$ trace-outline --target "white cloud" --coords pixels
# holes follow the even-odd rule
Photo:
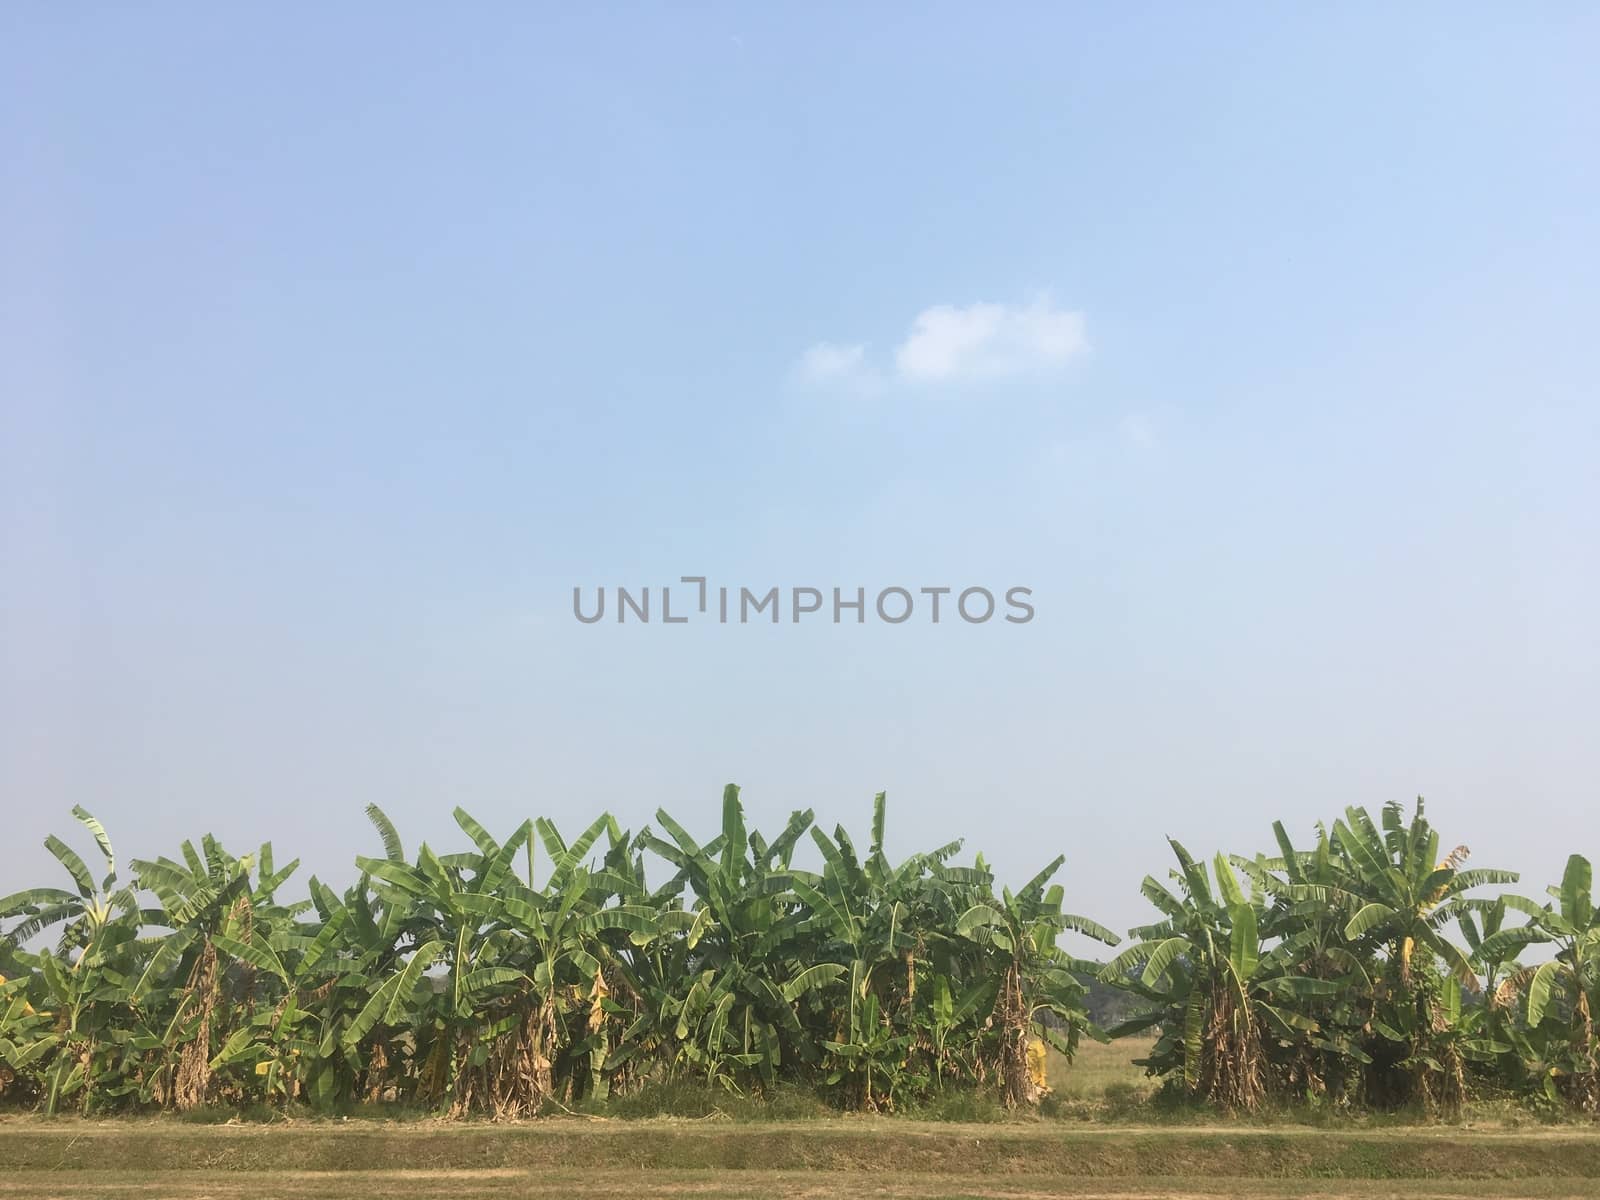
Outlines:
[[[807,349],[796,365],[795,375],[809,384],[848,384],[860,390],[876,390],[889,378],[905,383],[937,383],[992,379],[1057,369],[1088,351],[1084,314],[1057,308],[1045,297],[1024,306],[982,302],[965,306],[939,305],[926,308],[914,318],[909,332],[893,352],[892,371],[882,371],[869,361],[865,344],[820,342]]]
[[[859,344],[846,344],[819,342],[807,349],[795,365],[793,376],[804,386],[814,389],[825,389],[841,394],[862,397],[877,395],[885,385],[881,373],[867,361],[865,345]]]
[[[826,342],[819,342],[810,347],[802,356],[797,366],[797,373],[803,378],[812,382],[826,382],[848,377],[860,371],[864,365],[865,347],[860,344],[845,345]]]
[[[985,379],[1058,367],[1088,350],[1083,313],[1057,309],[1045,298],[1025,307],[982,302],[963,307],[944,305],[927,308],[915,318],[910,334],[895,351],[896,370],[903,378],[938,382],[968,378]]]

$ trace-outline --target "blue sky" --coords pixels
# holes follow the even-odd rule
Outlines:
[[[1275,817],[1302,835],[1343,807],[1426,795],[1444,835],[1543,888],[1572,849],[1600,855],[1600,471],[1594,332],[1600,312],[1600,19],[1589,5],[1302,8],[632,7],[585,14],[507,5],[449,16],[423,6],[284,7],[252,15],[197,6],[8,8],[0,24],[0,784],[9,835],[1,892],[50,877],[41,841],[80,802],[104,818],[125,854],[153,855],[209,828],[241,850],[264,837],[332,878],[374,843],[360,809],[381,802],[410,839],[452,843],[455,803],[502,830],[535,813],[574,827],[605,806],[636,828],[661,804],[691,825],[710,825],[726,780],[768,824],[800,805],[864,828],[873,791],[888,789],[897,851],[964,836],[1015,880],[1062,851],[1073,905],[1118,926],[1144,917],[1138,877],[1165,869],[1167,832],[1199,851],[1268,849]],[[748,586],[1031,586],[1039,615],[1026,625],[579,626],[571,587],[663,585],[687,573]]]

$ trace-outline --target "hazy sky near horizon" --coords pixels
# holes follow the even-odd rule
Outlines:
[[[531,814],[575,830],[603,807],[636,829],[661,805],[708,837],[730,779],[764,827],[804,805],[865,835],[872,792],[887,789],[897,854],[963,836],[1015,883],[1060,851],[1071,906],[1121,928],[1146,918],[1138,878],[1167,868],[1166,833],[1198,852],[1269,850],[1274,817],[1304,838],[1345,806],[1425,796],[1443,835],[1540,891],[1574,849],[1600,856],[1600,402],[1595,391],[1600,285],[1600,12],[1586,4],[1301,7],[635,6],[608,11],[485,5],[466,13],[413,7],[9,6],[0,16],[0,799],[6,834],[0,893],[59,879],[40,841],[80,803],[104,819],[123,856],[153,856],[209,829],[241,853],[262,839],[334,880],[378,846],[361,809],[380,802],[414,845],[457,846],[456,803],[502,834]],[[571,588],[663,586],[689,573],[737,587],[1030,586],[1037,615],[1029,624],[579,625]]]

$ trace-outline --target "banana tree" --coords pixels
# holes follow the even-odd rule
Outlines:
[[[165,927],[171,932],[150,942],[151,951],[128,997],[148,1031],[139,1042],[158,1056],[143,1095],[184,1112],[213,1100],[218,1055],[240,1035],[239,1020],[253,1017],[257,971],[281,980],[285,971],[270,943],[267,911],[258,930],[252,898],[261,895],[268,910],[275,890],[298,867],[298,860],[279,870],[273,868],[269,843],[256,855],[232,856],[210,835],[203,836],[199,850],[189,840],[181,844],[183,863],[165,857],[131,863],[141,886],[155,894],[160,906],[143,914],[147,925]],[[263,868],[256,883],[251,877],[259,858]],[[238,963],[241,969],[230,974],[229,963]]]
[[[824,1004],[834,1004],[837,992],[843,988],[839,1028],[822,1042],[831,1059],[824,1068],[832,1085],[848,1079],[856,1106],[876,1111],[880,1095],[891,1108],[903,1077],[913,1038],[906,1008],[915,1001],[917,941],[913,913],[919,905],[927,859],[920,854],[893,868],[884,853],[886,795],[876,794],[869,852],[864,864],[858,859],[852,839],[841,825],[830,838],[814,827],[809,831],[825,862],[821,876],[791,870],[793,892],[812,912],[805,930],[822,941],[812,953],[812,964],[800,977]]]
[[[1600,1011],[1600,910],[1592,896],[1592,868],[1588,859],[1575,853],[1569,857],[1560,885],[1548,888],[1553,903],[1532,910],[1529,926],[1496,934],[1485,943],[1488,948],[1504,954],[1529,945],[1553,945],[1554,957],[1514,977],[1523,989],[1528,1030],[1556,1052],[1543,1055],[1542,1084],[1552,1099],[1563,1095],[1570,1105],[1588,1113],[1600,1110],[1600,1055],[1597,1051],[1594,1024],[1596,1011]]]
[[[1277,985],[1296,991],[1290,1010],[1298,1017],[1293,1034],[1285,1034],[1282,1021],[1274,1019],[1278,1035],[1267,1048],[1274,1074],[1285,1094],[1302,1096],[1310,1102],[1352,1103],[1359,1095],[1363,1069],[1372,1059],[1361,1046],[1373,1018],[1372,977],[1368,961],[1350,949],[1342,933],[1361,901],[1345,889],[1343,871],[1325,827],[1318,822],[1314,848],[1299,851],[1280,820],[1271,826],[1281,856],[1229,859],[1249,879],[1254,889],[1272,902],[1261,914],[1260,931],[1263,942],[1276,943],[1270,956],[1292,978],[1311,982]]]
[[[562,1086],[570,1100],[574,1086],[605,1094],[610,1019],[617,1014],[598,954],[609,930],[652,937],[654,914],[629,905],[608,905],[616,881],[608,871],[590,872],[583,859],[601,835],[621,836],[612,817],[603,815],[569,848],[549,821],[526,821],[502,844],[459,807],[455,820],[476,844],[476,851],[440,857],[424,844],[414,866],[395,856],[357,859],[391,906],[411,905],[416,946],[408,960],[393,969],[343,1034],[345,1046],[353,1045],[379,1027],[409,1026],[418,1063],[417,1095],[458,1115],[479,1110],[497,1116],[532,1115]],[[535,828],[555,864],[544,888],[532,887]],[[526,857],[530,883],[515,878],[519,854]],[[563,1053],[582,1058],[581,1079],[577,1062],[562,1063]],[[435,985],[427,973],[436,965],[444,971]]]
[[[1210,872],[1175,839],[1168,839],[1180,867],[1170,873],[1178,894],[1148,875],[1140,890],[1165,915],[1162,921],[1129,931],[1138,941],[1107,965],[1100,978],[1127,988],[1148,1000],[1150,1007],[1111,1031],[1114,1037],[1160,1026],[1160,1038],[1144,1064],[1153,1074],[1172,1074],[1186,1091],[1229,1109],[1254,1110],[1264,1101],[1272,1084],[1271,1059],[1275,1047],[1292,1059],[1322,1027],[1302,1011],[1307,1002],[1334,994],[1338,983],[1298,973],[1313,943],[1302,931],[1267,949],[1262,926],[1270,917],[1266,893],[1254,887],[1247,897],[1229,858],[1217,853]]]
[[[609,814],[602,814],[569,846],[552,821],[542,818],[534,824],[552,865],[545,883],[537,888],[508,884],[500,919],[518,935],[530,938],[537,954],[528,978],[539,995],[549,1049],[569,1099],[578,1092],[603,1101],[609,1094],[612,1078],[626,1060],[620,1053],[634,1014],[612,996],[617,987],[625,987],[630,955],[650,946],[661,930],[661,917],[639,888],[643,875],[632,871],[633,842]],[[603,834],[609,843],[598,869],[592,869],[589,856]]]
[[[972,905],[955,921],[954,934],[999,953],[992,971],[1000,980],[991,1016],[999,1035],[997,1070],[1003,1098],[1008,1107],[1036,1103],[1039,1097],[1028,1063],[1028,1041],[1036,1036],[1055,1046],[1070,1062],[1082,1032],[1101,1036],[1089,1020],[1083,1001],[1085,989],[1073,972],[1092,972],[1098,966],[1072,957],[1057,944],[1060,936],[1069,930],[1113,946],[1120,940],[1115,933],[1084,916],[1063,912],[1064,888],[1049,882],[1066,860],[1060,855],[1015,893],[1004,887],[998,905],[992,899]]]
[[[52,834],[45,839],[45,847],[70,874],[74,890],[54,888],[27,889],[0,899],[0,923],[10,920],[17,922],[4,932],[4,939],[14,946],[21,946],[55,925],[62,925],[57,951],[68,956],[90,944],[119,916],[138,917],[136,890],[130,886],[119,886],[114,850],[104,826],[81,806],[74,806],[71,814],[90,832],[104,861],[105,871],[98,883],[82,858],[61,839]]]
[[[91,835],[104,862],[104,872],[98,882],[81,857],[59,837],[48,836],[44,845],[70,875],[74,889],[34,888],[0,899],[0,921],[14,920],[4,938],[18,967],[35,975],[36,986],[16,985],[7,1008],[7,1030],[0,1052],[12,1073],[29,1069],[45,1076],[45,1112],[54,1114],[63,1099],[75,1097],[79,1107],[88,1107],[115,1042],[127,1022],[119,1009],[127,999],[127,974],[133,967],[132,945],[142,921],[134,887],[119,885],[114,849],[102,824],[80,806],[71,813]],[[60,926],[56,949],[29,954],[22,945],[55,926]],[[53,1029],[43,1033],[32,999],[55,1017]]]
[[[1472,965],[1481,973],[1483,1003],[1466,1008],[1459,1019],[1464,1036],[1462,1047],[1474,1070],[1495,1079],[1525,1082],[1527,1059],[1518,1051],[1523,1039],[1516,1012],[1520,984],[1527,977],[1515,955],[1538,937],[1524,936],[1529,927],[1507,928],[1505,922],[1512,911],[1538,911],[1532,900],[1508,894],[1489,900],[1462,900],[1457,919],[1459,930],[1470,952]]]
[[[505,961],[512,937],[496,918],[505,901],[498,892],[509,880],[518,854],[533,835],[532,821],[524,821],[503,845],[495,840],[459,806],[454,819],[477,845],[477,851],[440,857],[424,842],[413,865],[398,854],[398,839],[382,810],[368,812],[385,843],[385,858],[358,857],[355,861],[387,908],[406,912],[413,942],[408,958],[394,964],[340,1036],[349,1055],[381,1026],[386,1039],[407,1028],[419,1068],[414,1084],[416,1098],[461,1114],[479,1107],[500,1115],[538,1108],[548,1080],[531,1071],[501,1072],[511,1025],[520,1030],[522,1013],[510,1014],[507,999],[525,974]],[[437,962],[446,972],[437,986],[429,971]]]
[[[770,845],[747,830],[737,785],[724,788],[721,834],[703,847],[663,809],[656,813],[671,842],[645,831],[640,841],[677,870],[695,897],[694,917],[685,938],[692,941],[685,988],[672,1004],[678,1016],[674,1032],[679,1057],[710,1080],[734,1090],[754,1078],[770,1088],[784,1062],[785,1043],[803,1063],[816,1063],[822,1050],[814,1039],[803,1035],[795,1003],[842,974],[836,964],[808,964],[795,951],[807,938],[806,919],[793,900],[789,863],[796,843],[813,822],[811,811],[793,813],[783,833]]]
[[[8,956],[5,974],[0,974],[0,1097],[12,1102],[50,1086],[41,1082],[41,1076],[50,1079],[49,1058],[63,1040],[56,1031],[54,1013],[34,1007],[34,1000],[43,1001],[43,989],[31,962]]]
[[[1470,852],[1462,845],[1441,858],[1439,837],[1426,818],[1420,797],[1410,823],[1404,822],[1402,806],[1392,803],[1383,808],[1381,834],[1363,808],[1347,807],[1345,819],[1335,822],[1332,841],[1343,862],[1344,888],[1362,902],[1344,929],[1344,937],[1356,951],[1384,948],[1387,967],[1386,987],[1379,991],[1381,1014],[1372,1024],[1378,1036],[1367,1047],[1375,1060],[1369,1086],[1375,1098],[1442,1107],[1446,1112],[1458,1112],[1465,1095],[1465,1065],[1445,1008],[1444,977],[1452,977],[1464,990],[1478,991],[1477,973],[1467,955],[1439,931],[1461,911],[1463,894],[1482,885],[1516,883],[1517,873],[1492,869],[1461,869]],[[1435,961],[1443,964],[1444,976],[1434,969]]]

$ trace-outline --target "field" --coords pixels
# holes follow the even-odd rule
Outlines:
[[[1257,1124],[1147,1126],[1075,1120],[1071,1113],[1116,1112],[1115,1100],[1144,1096],[1152,1085],[1131,1061],[1147,1052],[1149,1041],[1129,1039],[1106,1045],[1085,1041],[1073,1066],[1052,1057],[1048,1073],[1054,1094],[1071,1106],[1065,1119],[966,1124],[855,1116],[799,1121],[549,1119],[496,1125],[425,1120],[290,1121],[269,1125],[187,1123],[169,1118],[95,1121],[0,1118],[0,1196],[22,1200],[315,1200],[393,1194],[416,1200],[681,1197],[685,1200],[980,1197],[1148,1200],[1190,1197],[1511,1200],[1575,1200],[1600,1194],[1600,1131],[1572,1124],[1546,1129],[1410,1125],[1333,1129]]]
[[[1154,1044],[1154,1038],[1129,1037],[1107,1044],[1085,1038],[1080,1042],[1075,1060],[1069,1065],[1063,1056],[1051,1049],[1047,1066],[1047,1078],[1054,1093],[1063,1099],[1080,1100],[1103,1100],[1109,1089],[1131,1089],[1141,1093],[1154,1087],[1153,1081],[1132,1061],[1145,1057]]]
[[[1600,1107],[1600,1061],[1591,1014],[1599,1011],[1600,918],[1589,860],[1571,854],[1559,888],[1560,912],[1526,897],[1466,895],[1519,877],[1500,868],[1464,868],[1468,849],[1448,850],[1422,810],[1387,804],[1379,818],[1353,806],[1303,850],[1275,823],[1276,858],[1223,854],[1201,862],[1174,840],[1173,891],[1148,876],[1140,891],[1164,919],[1130,931],[1130,940],[1067,908],[1059,854],[1015,892],[978,855],[962,866],[958,841],[892,864],[885,851],[887,797],[876,795],[866,836],[824,832],[804,809],[771,838],[750,827],[737,785],[724,788],[720,828],[695,836],[663,809],[637,834],[603,811],[569,844],[549,819],[524,819],[502,843],[462,808],[452,813],[471,849],[407,856],[401,833],[376,804],[367,808],[383,858],[357,854],[358,881],[341,893],[313,878],[298,896],[268,841],[252,854],[232,854],[208,834],[173,857],[118,861],[104,825],[80,807],[73,814],[106,866],[102,881],[62,838],[46,841],[74,888],[32,887],[0,899],[0,1057],[13,1103],[52,1115],[133,1112],[395,1116],[388,1104],[462,1119],[522,1120],[559,1113],[597,1117],[735,1117],[758,1095],[764,1117],[785,1120],[847,1112],[980,1122],[1038,1105],[1041,1117],[1136,1119],[1154,1085],[1128,1061],[1146,1056],[1174,1099],[1216,1113],[1402,1111],[1455,1120],[1483,1101],[1519,1104],[1530,1121],[1554,1107],[1581,1114]],[[1062,1052],[1101,1013],[1135,1014],[1110,1028],[1208,1030],[1207,1036],[1085,1048],[1076,1068],[1055,1060],[1053,1096],[1039,1097],[1036,1053],[1046,1042]],[[1058,944],[1068,931],[1118,949],[1108,963],[1070,957]],[[714,1094],[697,1112],[662,1100],[692,1084]],[[1508,957],[1523,949],[1554,957],[1535,971]],[[822,870],[795,865],[803,842]]]
[[[271,852],[232,857],[208,838],[176,860],[133,863],[159,914],[96,887],[81,859],[57,845],[78,891],[36,889],[0,906],[0,1038],[16,1116],[0,1117],[0,1198],[443,1197],[1145,1197],[1600,1197],[1600,1130],[1581,1114],[1600,1080],[1591,1028],[1568,1014],[1599,1011],[1584,974],[1553,963],[1514,1005],[1467,1006],[1462,976],[1491,991],[1510,969],[1491,949],[1559,942],[1568,956],[1600,962],[1600,925],[1588,861],[1573,855],[1562,883],[1562,914],[1495,940],[1507,907],[1442,909],[1440,877],[1464,892],[1502,874],[1455,871],[1423,818],[1385,809],[1383,836],[1358,809],[1315,854],[1284,853],[1285,877],[1260,883],[1261,898],[1295,890],[1310,870],[1342,894],[1375,897],[1323,930],[1297,905],[1215,901],[1243,890],[1222,854],[1211,872],[1176,846],[1186,899],[1156,890],[1157,907],[1190,932],[1130,947],[1101,971],[1160,1001],[1166,1024],[1251,1007],[1266,1025],[1225,1021],[1195,1049],[1164,1042],[1162,1069],[1196,1066],[1194,1090],[1158,1087],[1133,1061],[1154,1052],[1151,1039],[1080,1040],[1077,1060],[1047,1057],[1048,1095],[1035,1096],[1027,1040],[1088,1022],[1087,994],[1051,943],[1065,930],[1099,928],[1062,910],[1051,864],[1015,895],[982,866],[952,867],[937,853],[892,868],[882,853],[883,798],[875,804],[868,871],[844,831],[812,838],[828,865],[817,875],[787,867],[784,855],[813,819],[796,813],[778,847],[746,829],[737,789],[728,789],[715,855],[660,812],[675,841],[615,833],[607,869],[591,877],[585,856],[614,822],[603,815],[569,849],[547,821],[539,826],[550,869],[541,888],[508,874],[533,843],[531,820],[501,844],[457,810],[479,850],[409,862],[388,819],[373,809],[386,857],[358,859],[362,879],[341,897],[319,884],[311,906],[280,903]],[[1445,1069],[1464,1034],[1489,1029],[1524,1047],[1472,1072]],[[1357,1051],[1376,1036],[1439,1053],[1409,1068]],[[656,895],[645,883],[644,851],[680,866],[682,895]],[[1431,931],[1449,913],[1485,955],[1482,973]],[[1341,941],[1335,968],[1288,960],[1278,949],[1312,944],[1313,935]],[[1359,973],[1375,1029],[1331,1001],[1356,984],[1306,971]],[[1290,1068],[1309,1060],[1343,1083],[1308,1101]],[[24,951],[5,938],[65,922],[58,950]],[[1564,1065],[1554,1100],[1526,1083],[1543,1054]],[[1395,929],[1413,946],[1410,982],[1387,971]],[[97,821],[79,814],[110,868],[114,858]],[[1345,1046],[1307,1031],[1344,1030]]]
[[[666,1120],[628,1123],[558,1120],[502,1125],[421,1122],[407,1125],[317,1122],[288,1126],[189,1126],[167,1120],[94,1122],[15,1119],[0,1124],[0,1197],[43,1198],[342,1198],[392,1193],[414,1200],[508,1197],[913,1197],[1383,1197],[1588,1198],[1600,1192],[1600,1137],[1589,1131],[1494,1132],[1420,1127],[1335,1132],[1302,1129],[1078,1127],[1055,1122],[977,1126],[856,1118],[785,1125],[735,1125]]]

